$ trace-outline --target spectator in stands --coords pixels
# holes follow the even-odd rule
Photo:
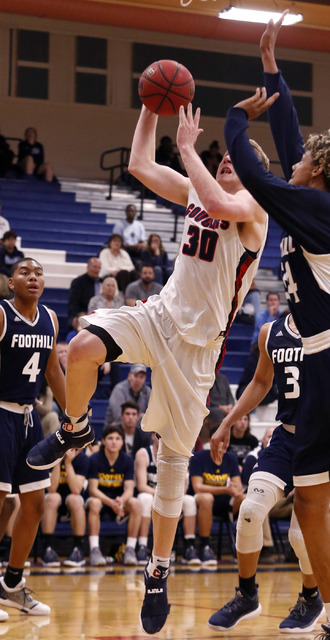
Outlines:
[[[94,296],[99,294],[100,290],[100,283],[99,276],[101,267],[101,263],[98,257],[90,257],[87,264],[87,268],[85,273],[73,279],[70,286],[68,308],[68,326],[72,328],[73,319],[81,312],[87,313],[89,300]]]
[[[161,291],[162,285],[156,282],[155,279],[154,268],[149,265],[142,265],[140,275],[140,279],[133,282],[128,285],[125,292],[125,303],[129,306],[135,306],[136,300],[144,300],[155,294],[157,294]]]
[[[0,216],[0,238],[1,238],[0,242],[2,245],[2,240],[4,233],[10,230],[10,226],[8,220],[4,217],[1,214]],[[2,204],[0,201],[0,215],[2,211]]]
[[[251,341],[251,347],[257,343],[260,329],[264,323],[273,321],[279,318],[281,314],[280,308],[280,297],[278,293],[274,292],[268,292],[266,298],[266,308],[258,314],[256,318],[255,323],[254,329]]]
[[[53,165],[49,162],[45,162],[44,157],[44,149],[42,144],[37,141],[37,130],[33,127],[28,127],[25,131],[24,136],[24,140],[19,143],[18,152],[18,164],[27,177],[35,176],[40,179],[43,179],[47,182],[52,182],[54,177]]]
[[[243,305],[239,310],[236,317],[236,322],[247,324],[254,324],[257,317],[260,311],[260,293],[259,289],[255,280],[253,279],[249,290],[244,299]]]
[[[168,255],[162,243],[161,237],[155,233],[151,233],[148,238],[146,249],[141,252],[141,260],[144,265],[149,265],[153,267],[155,276],[155,282],[156,282],[162,285],[166,284],[168,278],[171,274],[173,270],[173,267],[168,257]]]
[[[51,475],[51,485],[45,496],[45,507],[41,525],[43,548],[42,565],[48,567],[60,567],[60,560],[54,548],[54,534],[58,516],[65,518],[69,513],[73,538],[73,549],[70,555],[64,562],[65,566],[79,567],[85,565],[83,542],[86,526],[86,518],[84,502],[84,491],[86,491],[89,460],[84,451],[70,449],[65,455],[62,461],[53,468]]]
[[[100,294],[91,298],[88,305],[88,311],[89,313],[97,309],[102,308],[117,308],[121,307],[124,303],[124,297],[123,293],[119,292],[117,283],[116,279],[112,276],[107,276],[103,279],[100,290]]]
[[[273,433],[275,429],[275,426],[271,427],[267,427],[262,438],[262,439],[254,449],[250,451],[246,457],[242,466],[242,471],[241,476],[242,482],[244,489],[246,489],[254,466],[256,464],[259,452],[265,448],[268,444]]]
[[[35,404],[35,408],[39,415],[41,424],[45,437],[54,432],[60,427],[59,414],[60,408],[56,403],[56,412],[54,408],[55,401],[51,390],[45,379],[44,379],[38,398]]]
[[[126,206],[125,215],[126,213],[126,219],[118,222],[114,225],[113,234],[119,234],[123,239],[123,247],[129,254],[133,260],[134,264],[138,264],[141,252],[145,247],[145,229],[143,223],[135,219],[137,211],[135,205],[130,204]]]
[[[151,441],[151,436],[149,432],[142,431],[140,424],[139,409],[138,405],[130,400],[121,405],[121,420],[120,425],[124,433],[125,438],[124,449],[127,454],[134,458],[135,458],[136,453],[141,447],[148,446]]]
[[[237,459],[234,453],[227,451],[223,456],[222,461],[219,465],[213,459],[209,448],[196,453],[190,460],[190,480],[192,489],[194,493],[198,511],[197,516],[200,539],[200,558],[202,565],[212,566],[217,564],[215,555],[210,545],[210,535],[214,515],[228,517],[229,513],[237,514],[244,496]],[[214,427],[211,431],[211,435],[218,428]]]
[[[151,520],[152,506],[155,489],[157,482],[157,456],[159,440],[154,431],[151,435],[151,445],[140,448],[137,452],[135,458],[135,470],[136,486],[138,494],[137,497],[141,503],[142,511],[141,527],[139,533],[138,542],[139,546],[137,554],[138,565],[145,565],[148,559],[148,539]],[[192,495],[184,495],[182,511],[183,515],[184,545],[184,554],[182,563],[192,565],[200,565],[200,560],[197,554],[195,546],[196,528],[196,516],[197,510],[195,501]]]
[[[147,408],[151,391],[151,389],[146,383],[147,368],[144,364],[136,363],[131,366],[127,379],[124,380],[116,385],[111,393],[105,419],[105,426],[112,424],[118,424],[121,420],[121,407],[126,402],[133,402],[137,404],[139,409],[139,418],[142,418]]]
[[[138,279],[139,275],[135,268],[131,258],[127,251],[123,247],[123,239],[121,235],[117,233],[113,233],[109,238],[107,245],[104,249],[101,250],[99,258],[101,262],[100,278],[110,275],[115,277],[120,291],[124,292],[128,284]]]
[[[0,246],[0,273],[4,274],[8,277],[10,277],[12,267],[19,259],[24,258],[24,254],[21,250],[17,249],[16,244],[17,235],[14,230],[10,230],[5,232],[2,238],[2,246]]]
[[[8,279],[6,275],[0,273],[0,300],[6,299],[10,299],[12,297],[12,293],[8,285]]]
[[[74,337],[79,333],[82,328],[81,324],[80,323],[80,318],[85,315],[85,312],[80,312],[73,318],[72,325],[73,328],[66,334],[65,339],[65,341],[68,345],[72,338]]]
[[[141,503],[133,496],[134,490],[134,466],[133,459],[123,451],[124,435],[120,426],[107,426],[103,431],[101,450],[89,457],[89,491],[90,497],[87,502],[88,512],[88,522],[90,549],[90,566],[106,565],[106,560],[101,552],[99,543],[100,527],[101,520],[106,516],[111,520],[121,520],[127,514],[128,516],[126,549],[123,560],[124,565],[137,565],[137,560],[135,550],[137,538],[141,523]]]
[[[236,422],[235,422],[231,428],[230,444],[228,450],[236,454],[238,461],[240,472],[242,471],[242,466],[247,456],[254,448],[258,446],[258,440],[250,431],[249,421],[250,421],[249,415],[245,415]]]
[[[210,144],[208,149],[201,152],[200,156],[203,163],[215,179],[218,167],[218,166],[223,157],[220,152],[220,148],[219,144],[217,140],[213,140]]]
[[[11,149],[4,136],[0,135],[0,177],[4,177],[11,167],[14,157],[14,153]],[[4,231],[3,233],[0,235],[3,235]]]
[[[159,164],[168,166],[177,171],[181,173],[185,172],[184,171],[179,158],[179,153],[176,153],[172,140],[167,134],[160,139],[160,143],[156,150],[155,160]]]
[[[230,387],[228,379],[225,374],[218,371],[212,388],[210,389],[209,396],[210,414],[214,422],[220,424],[222,420],[229,412],[233,406],[234,400]]]

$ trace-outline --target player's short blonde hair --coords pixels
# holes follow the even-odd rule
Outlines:
[[[270,163],[269,159],[261,147],[257,142],[252,139],[250,139],[250,143],[259,159],[262,163],[264,167],[267,171],[269,171]]]
[[[321,166],[323,171],[326,185],[327,189],[330,190],[330,128],[322,133],[309,135],[305,146],[305,150],[311,152],[313,164]]]

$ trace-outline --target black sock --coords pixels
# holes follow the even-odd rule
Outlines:
[[[209,544],[209,536],[202,537],[201,535],[200,540],[200,546],[201,548],[205,546],[208,546]]]
[[[74,535],[74,547],[82,547],[83,545],[83,536],[80,536]]]
[[[189,547],[190,546],[195,546],[195,536],[192,537],[184,538],[184,547],[185,549]]]
[[[312,588],[308,588],[303,585],[302,590],[302,594],[304,598],[312,598],[317,597],[318,593],[318,587],[316,586]]]
[[[243,589],[249,596],[253,596],[255,592],[255,575],[249,578],[243,578],[239,576],[239,588]]]
[[[53,547],[54,541],[54,534],[46,534],[42,533],[43,548],[45,551],[47,547]]]
[[[21,569],[14,568],[8,565],[6,569],[5,575],[4,578],[5,584],[10,588],[15,588],[19,583],[22,579],[23,573],[23,568]]]

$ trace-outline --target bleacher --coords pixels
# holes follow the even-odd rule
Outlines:
[[[123,214],[127,202],[135,202],[139,211],[139,202],[136,195],[126,188],[114,188],[111,202],[107,200],[108,188],[105,183],[95,183],[67,180],[50,184],[34,180],[18,179],[0,179],[0,199],[2,203],[2,213],[19,236],[19,243],[24,253],[38,259],[44,267],[46,286],[42,299],[43,303],[55,310],[59,319],[59,339],[64,340],[67,332],[67,310],[68,290],[72,279],[85,271],[87,259],[92,255],[97,255],[111,233],[114,222]],[[238,384],[250,346],[252,325],[234,323],[227,341],[227,350],[222,369],[232,386]],[[181,234],[182,220],[178,224],[177,240],[173,239],[174,216],[170,210],[160,206],[151,200],[145,200],[143,221],[148,235],[156,229],[161,234],[166,249],[172,258],[176,255]],[[268,290],[278,287],[281,229],[270,219],[268,238],[260,266],[263,273],[263,289]],[[101,391],[93,401],[93,423],[100,435],[110,387],[109,375],[100,384]],[[121,365],[121,379],[127,376],[129,365]]]

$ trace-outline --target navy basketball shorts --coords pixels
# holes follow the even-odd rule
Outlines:
[[[232,511],[232,507],[230,503],[232,497],[226,494],[222,494],[224,495],[214,495],[213,509],[212,511],[214,516],[225,517],[229,514],[228,513]]]
[[[329,382],[330,360],[330,348],[316,353],[304,355],[304,368],[301,386],[301,394],[296,425],[295,453],[293,466],[294,482],[295,486],[310,486],[330,482],[330,403]]]
[[[9,493],[24,493],[46,488],[50,485],[49,474],[47,470],[35,470],[30,468],[26,462],[26,456],[30,449],[44,437],[38,413],[34,410],[30,414],[34,425],[26,427],[24,424],[24,414],[12,412],[0,407],[0,439],[1,443],[0,452],[0,490]]]
[[[295,435],[286,430],[281,424],[273,432],[269,445],[260,451],[258,457],[256,464],[253,468],[251,479],[255,472],[259,472],[268,473],[281,479],[285,486],[284,490],[287,495],[293,488],[293,460],[295,448]]]

